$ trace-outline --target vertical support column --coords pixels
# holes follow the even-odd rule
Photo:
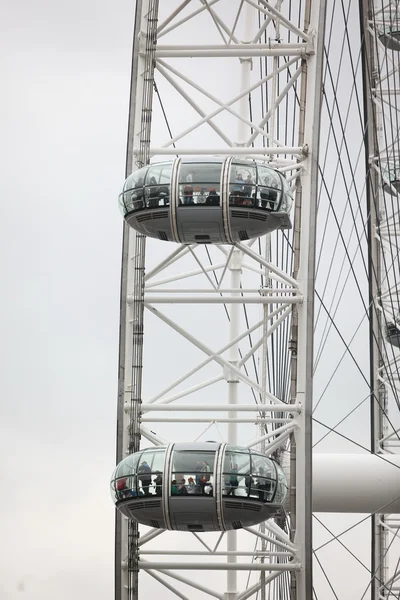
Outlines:
[[[316,211],[318,186],[318,159],[321,103],[322,95],[321,91],[326,0],[318,2],[309,0],[306,6],[304,30],[314,36],[314,52],[303,64],[303,73],[300,97],[300,120],[299,145],[307,144],[309,150],[301,180],[301,190],[297,192],[295,222],[295,275],[304,298],[303,304],[298,307],[294,325],[296,329],[297,341],[297,349],[296,370],[294,388],[296,401],[302,404],[302,410],[298,420],[299,427],[295,434],[295,459],[292,464],[295,468],[295,495],[293,508],[295,512],[295,542],[302,568],[292,583],[292,595],[298,600],[308,600],[313,597],[312,584],[312,414],[314,303]]]
[[[234,247],[229,264],[231,276],[231,289],[240,289],[241,274],[242,253]],[[235,339],[239,336],[240,315],[241,305],[237,303],[230,306],[230,341]],[[239,380],[236,374],[232,370],[229,374],[228,387],[228,399],[229,405],[233,406],[238,403]],[[234,570],[227,570],[227,589],[226,600],[236,600],[237,596],[237,572]],[[234,553],[237,549],[237,531],[227,531],[227,550]],[[237,422],[228,422],[228,444],[237,445]],[[231,346],[229,354],[229,361],[233,366],[237,367],[239,362],[238,343]],[[238,558],[231,553],[227,558],[228,564],[235,564]],[[230,417],[237,419],[237,412],[231,411]],[[232,292],[232,296],[237,296],[241,294]]]
[[[247,57],[245,58],[240,58],[241,68],[241,85],[240,90],[242,91],[247,89],[250,87],[251,73],[253,63],[252,58]],[[245,8],[245,40],[250,42],[253,28],[252,17],[254,17],[254,11],[248,3]],[[242,121],[239,121],[238,128],[238,141],[237,145],[241,146],[245,145],[246,140],[250,132],[247,124]],[[247,117],[249,111],[248,102],[248,95],[246,94],[240,99],[239,108],[240,116]]]
[[[238,249],[234,248],[232,254],[229,264],[231,276],[231,289],[239,289],[241,280],[242,253]],[[233,340],[239,336],[240,326],[240,315],[241,305],[238,303],[232,303],[230,307],[230,339]],[[238,393],[239,379],[235,373],[231,372],[229,376],[228,387],[228,401],[230,405],[236,405],[238,402]],[[237,445],[237,422],[228,422],[228,444]],[[229,354],[229,362],[237,368],[239,360],[238,345],[237,343],[231,346]],[[234,297],[240,296],[240,293],[237,292],[230,294]],[[237,412],[232,412],[231,415],[233,418],[237,418]]]
[[[377,85],[377,60],[375,49],[379,43],[370,32],[369,22],[373,16],[374,9],[372,0],[360,0],[360,31],[364,37],[361,41],[363,67],[362,71],[363,76],[364,118],[365,129],[364,142],[367,179],[366,192],[368,223],[369,313],[370,341],[370,447],[372,453],[380,452],[379,441],[383,436],[383,410],[386,400],[384,387],[378,378],[379,368],[382,364],[383,341],[381,331],[381,315],[378,309],[377,300],[380,296],[381,268],[381,251],[379,242],[376,236],[380,218],[379,211],[381,199],[381,182],[377,170],[371,167],[371,159],[379,155],[378,124],[379,115],[377,106],[373,99],[373,90]],[[371,515],[371,573],[373,577],[371,585],[371,600],[378,600],[380,596],[380,589],[385,577],[384,569],[385,543],[385,532],[380,524],[380,515]]]
[[[270,305],[265,304],[263,307],[263,318],[264,316],[263,329],[262,364],[261,365],[261,389],[262,387],[261,400],[262,404],[266,404],[266,395],[267,385],[269,384],[268,377],[268,339],[269,317]],[[264,570],[260,574],[260,600],[266,600],[266,574]],[[270,263],[271,257],[271,235],[270,233],[265,236],[265,260]],[[268,287],[271,283],[269,269],[265,268],[264,271],[264,286]],[[265,538],[261,538],[261,551],[264,552],[267,550],[267,544]],[[260,438],[266,433],[266,426],[264,422],[260,426]],[[264,454],[266,444],[265,439],[260,443],[260,451]],[[260,532],[263,536],[265,533],[265,522],[260,524]],[[261,563],[265,562],[265,558],[261,557]],[[261,417],[265,417],[265,413],[261,413]]]
[[[124,320],[121,324],[119,379],[119,404],[117,429],[117,462],[125,457],[127,453],[138,451],[140,442],[140,425],[139,418],[141,397],[143,330],[143,303],[145,240],[144,236],[126,231],[124,238],[124,252],[121,300],[121,312],[124,316]],[[138,584],[137,557],[139,532],[137,523],[129,521],[117,511],[116,520],[116,539],[115,570],[116,598],[136,599]],[[134,301],[128,305],[127,300],[127,295],[132,295]]]
[[[121,285],[120,328],[118,389],[117,428],[117,464],[128,454],[138,450],[140,442],[140,415],[142,372],[144,290],[145,237],[124,224]],[[136,7],[134,31],[126,163],[126,177],[135,169],[133,150],[135,146],[140,148],[139,163],[144,164],[148,163],[153,85],[154,57],[158,7],[158,0],[137,0]],[[115,599],[120,600],[138,600],[138,543],[139,533],[138,524],[125,518],[117,512],[115,534]],[[133,302],[129,305],[127,301],[128,296],[132,296]]]
[[[232,253],[229,265],[231,276],[231,289],[240,289],[242,254],[236,247]],[[240,312],[241,308],[239,304],[231,304],[230,313],[230,339],[233,340],[239,335]],[[252,58],[241,58],[241,91],[250,88],[250,77],[252,65]],[[227,587],[226,600],[236,600],[238,591],[237,582],[237,571],[233,570],[227,570]],[[228,398],[229,405],[235,405],[238,401],[238,391],[239,381],[236,374],[231,372],[229,381]],[[253,8],[248,4],[245,8],[245,39],[251,39],[252,23],[251,19],[253,14]],[[227,531],[227,550],[231,552],[237,552],[237,531]],[[228,425],[228,444],[237,445],[237,422],[230,422]],[[239,121],[238,128],[238,146],[244,145],[248,127],[243,121]],[[236,367],[239,360],[238,348],[238,344],[231,346],[229,360]],[[248,112],[248,98],[246,94],[240,101],[240,113],[244,118]],[[230,554],[227,558],[228,565],[237,563],[237,558],[234,554]],[[231,411],[230,416],[236,419],[238,414]],[[232,295],[240,295],[237,293]]]

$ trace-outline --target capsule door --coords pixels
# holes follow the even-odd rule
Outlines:
[[[177,170],[175,199],[176,203],[176,233],[177,241],[184,243],[224,243],[228,241],[225,236],[222,220],[222,173],[223,159],[215,159],[211,157],[207,160],[183,159],[179,161]]]
[[[216,459],[216,449],[210,450],[185,450],[174,450],[171,459],[171,487],[169,491],[169,513],[168,518],[171,529],[185,531],[217,531],[221,529],[217,519],[215,489]]]

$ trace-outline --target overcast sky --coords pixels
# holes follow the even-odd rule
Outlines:
[[[124,177],[134,1],[74,0],[55,2],[48,0],[3,0],[1,5],[0,56],[2,83],[0,119],[1,185],[0,253],[1,269],[1,405],[0,436],[1,460],[0,533],[0,598],[6,600],[64,600],[90,598],[109,600],[113,595],[114,513],[108,494],[109,477],[114,467],[115,445],[119,297],[122,220],[115,201]],[[335,402],[345,410],[350,388],[342,377],[343,393],[336,393]],[[359,413],[345,423],[355,436],[362,435],[355,428]],[[356,405],[358,396],[353,393],[350,400]],[[209,73],[196,73],[206,79]],[[340,560],[349,560],[346,552]]]
[[[54,2],[47,0],[2,0],[1,11],[0,57],[2,78],[1,107],[1,236],[1,413],[0,436],[1,460],[0,533],[0,597],[5,600],[23,599],[36,600],[83,598],[109,599],[113,593],[113,511],[107,489],[114,462],[120,259],[122,222],[115,200],[124,177],[126,132],[132,37],[133,1],[120,0],[117,5],[101,0]]]

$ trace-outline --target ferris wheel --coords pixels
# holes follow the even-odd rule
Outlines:
[[[275,600],[400,599],[400,337],[399,260],[400,122],[399,106],[400,2],[312,0],[211,0],[172,2],[136,0],[126,172],[119,203],[125,221],[122,266],[117,447],[117,466],[111,478],[111,495],[116,507],[115,598],[125,600],[161,596],[166,599]]]

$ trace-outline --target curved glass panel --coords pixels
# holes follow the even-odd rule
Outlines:
[[[283,211],[289,213],[291,209],[293,203],[293,199],[292,192],[289,182],[288,182],[283,174],[280,174],[281,180],[282,180],[284,193],[282,195],[282,199],[281,204],[279,208],[280,211]]]
[[[179,206],[220,206],[220,182],[221,178],[222,162],[204,163],[186,163],[182,161],[179,173]]]
[[[282,503],[285,497],[287,489],[287,484],[285,474],[279,465],[261,453],[253,451],[247,454],[245,449],[227,446],[224,459],[222,479],[222,494],[225,496],[235,496],[251,498],[266,502]]]
[[[292,197],[291,196],[287,194],[283,194],[282,200],[279,211],[288,213],[290,212],[293,201]]]
[[[114,472],[111,483],[111,494],[114,502],[128,498],[135,498],[143,496],[162,495],[162,479],[164,467],[165,453],[165,448],[147,449],[145,451],[132,454],[125,458],[117,467]]]
[[[276,467],[278,480],[277,488],[275,496],[273,499],[274,503],[281,504],[284,500],[286,496],[288,488],[286,477],[284,471],[278,463],[274,463],[275,467]]]
[[[273,169],[269,167],[258,165],[257,169],[258,171],[258,184],[274,189],[281,190],[283,185],[279,174]]]
[[[382,173],[386,179],[392,183],[393,182],[400,180],[400,167],[395,165],[394,163],[390,163],[383,167],[382,168]]]
[[[122,192],[119,197],[119,202],[120,208],[124,216],[128,213],[148,208],[155,208],[159,206],[168,206],[169,204],[171,175],[173,162],[161,163],[144,167],[133,173],[127,178],[124,184]]]
[[[250,454],[243,449],[242,452],[230,450],[231,446],[228,446],[225,454],[223,468],[223,474],[222,478],[223,486],[222,493],[226,496],[248,496],[249,492],[249,487],[251,483],[250,472]]]
[[[134,188],[124,192],[119,196],[119,201],[120,209],[124,216],[129,212],[137,210],[143,209],[145,205],[144,200],[144,193],[143,186],[139,188]]]
[[[262,455],[251,453],[251,476],[252,480],[251,482],[250,497],[254,497],[265,502],[271,502],[276,488],[276,473],[273,462],[268,458]]]
[[[148,168],[147,166],[136,171],[129,176],[124,183],[123,190],[119,197],[119,204],[123,215],[134,210],[139,210],[144,207],[144,197],[143,186]]]
[[[393,35],[400,33],[400,17],[395,9],[391,11],[386,11],[382,12],[380,19],[384,22],[380,24],[380,29],[384,31],[386,34]]]
[[[258,175],[257,206],[265,210],[276,211],[280,210],[280,206],[283,194],[282,190],[283,186],[283,182],[278,173],[272,169],[261,165],[257,166]]]
[[[143,188],[144,182],[148,168],[148,165],[132,173],[126,180],[123,188],[123,192],[136,188]]]
[[[139,452],[128,456],[117,466],[114,472],[111,483],[111,492],[114,502],[126,498],[133,497],[136,493],[136,476],[137,466],[140,456]]]
[[[208,452],[203,450],[198,452],[192,451],[173,451],[171,485],[171,495],[207,495],[212,496],[214,488],[214,469],[215,451]]]
[[[146,496],[154,495],[161,496],[162,494],[162,484],[165,456],[165,449],[160,449],[146,449],[141,455],[137,471],[138,489],[138,494]]]
[[[240,446],[237,446],[231,445],[230,444],[226,446],[226,451],[233,452],[237,452],[243,454],[249,454],[250,452],[248,449]]]
[[[241,163],[233,161],[231,165],[230,173],[229,194],[229,206],[244,206],[253,207],[255,204],[256,194],[257,172],[256,167],[250,163]]]
[[[145,184],[145,202],[146,208],[156,208],[160,206],[169,206],[170,200],[170,186],[173,162],[171,162],[151,165],[147,173]]]

